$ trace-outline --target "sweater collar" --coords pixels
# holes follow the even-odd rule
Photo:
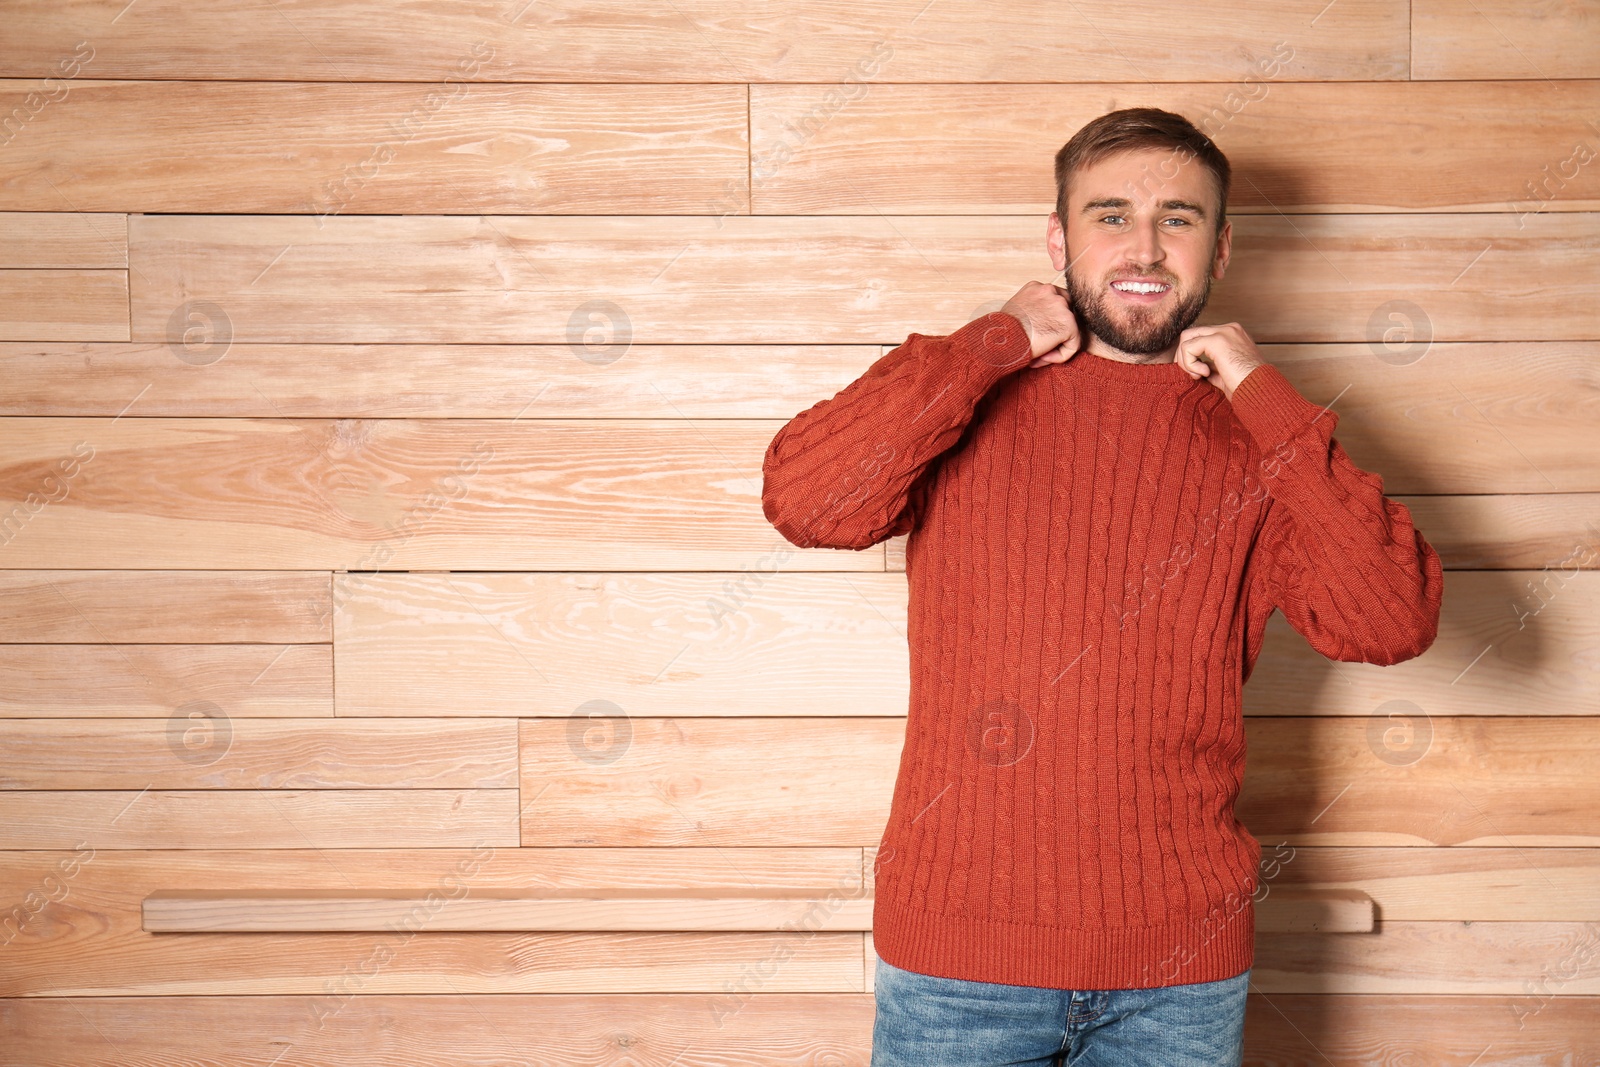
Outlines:
[[[1167,387],[1196,384],[1197,380],[1192,378],[1175,362],[1141,364],[1126,362],[1094,354],[1081,348],[1078,353],[1064,365],[1068,368],[1096,379],[1134,386]]]

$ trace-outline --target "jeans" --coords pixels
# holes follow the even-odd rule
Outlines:
[[[1249,969],[1234,978],[1160,988],[1098,991],[1061,990],[934,977],[898,968],[878,959],[875,972],[876,1011],[870,1067],[997,1067],[1015,1065],[1086,1067],[1239,1067],[1242,1057],[1243,1030]]]

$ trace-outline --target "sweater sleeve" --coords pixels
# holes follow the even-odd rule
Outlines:
[[[1020,320],[1006,312],[992,312],[943,337],[914,333],[844,389],[794,416],[768,445],[763,462],[763,512],[787,541],[799,546],[862,549],[911,530],[916,522],[920,479],[962,435],[983,396],[996,381],[1032,360],[1031,342]]]
[[[1440,556],[1415,527],[1407,507],[1384,496],[1381,476],[1358,468],[1332,436],[1339,416],[1303,398],[1275,366],[1263,365],[1249,372],[1230,398],[1234,414],[1256,440],[1262,459],[1260,474],[1268,497],[1263,524],[1245,571],[1258,632],[1275,606],[1321,655],[1336,660],[1388,665],[1419,656],[1436,638],[1444,587]]]

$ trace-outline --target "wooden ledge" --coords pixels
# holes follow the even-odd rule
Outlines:
[[[1367,893],[1352,889],[1327,889],[1298,886],[1273,886],[1268,882],[1267,893],[1256,902],[1256,929],[1258,933],[1288,934],[1299,933],[1369,933],[1375,930],[1375,903]]]
[[[872,929],[873,899],[834,889],[779,889],[760,891],[661,889],[474,889],[458,886],[448,890],[331,890],[157,891],[143,900],[143,929],[148,932],[273,932],[492,931],[514,932],[787,931],[863,932]],[[1272,887],[1256,904],[1257,933],[1371,933],[1375,924],[1375,902],[1359,890]]]
[[[407,930],[450,931],[808,931],[857,932],[871,929],[873,898],[834,889],[774,889],[757,892],[673,889],[470,889],[458,886],[428,890],[157,891],[143,900],[143,929],[149,932],[228,932],[295,931],[357,932]]]

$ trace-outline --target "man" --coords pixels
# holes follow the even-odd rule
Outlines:
[[[1047,248],[1067,287],[1028,282],[1005,306],[944,337],[914,334],[839,393],[796,415],[771,442],[764,459],[764,514],[794,545],[861,549],[905,532],[911,672],[905,743],[877,866],[875,1067],[1072,1063],[1076,1067],[1215,1067],[1240,1063],[1261,845],[1232,814],[1246,762],[1241,696],[1275,607],[1325,657],[1386,665],[1420,655],[1436,638],[1442,591],[1441,560],[1377,477],[1354,466],[1332,435],[1338,415],[1302,397],[1237,324],[1193,327],[1230,258],[1229,163],[1212,142],[1182,117],[1155,108],[1113,111],[1087,124],[1056,155],[1057,209],[1047,221]]]

